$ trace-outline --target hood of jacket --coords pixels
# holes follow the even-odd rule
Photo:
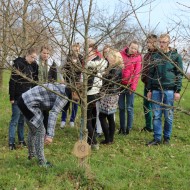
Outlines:
[[[14,60],[12,61],[15,63],[20,63],[18,62],[27,63],[26,59],[25,58],[25,57],[19,57]]]

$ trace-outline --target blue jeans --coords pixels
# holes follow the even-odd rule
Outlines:
[[[158,105],[159,104],[152,103],[152,109],[154,114],[153,119],[154,138],[155,140],[160,141],[161,141],[162,137],[162,112],[164,115],[164,132],[163,130],[164,139],[170,139],[171,133],[172,133],[173,117],[173,109]],[[173,106],[174,100],[174,91],[172,90],[166,90],[162,91],[158,90],[153,90],[152,93],[152,100],[156,101],[157,102],[166,104],[170,106]]]
[[[15,143],[15,135],[16,127],[18,126],[17,130],[18,134],[18,138],[19,142],[23,142],[24,140],[24,117],[17,104],[17,101],[15,101],[12,105],[12,115],[9,127],[9,144],[11,144]]]
[[[72,114],[71,112],[70,122],[74,122],[75,120],[78,109],[78,104],[74,103],[72,103]],[[62,115],[62,121],[65,121],[66,123],[67,114],[68,108],[69,110],[70,102],[68,102],[66,106],[63,108]]]
[[[134,93],[130,94],[129,92],[130,92],[129,90],[125,90],[124,92],[120,94],[119,99],[119,109],[120,125],[120,129],[124,132],[126,132],[126,129],[130,130],[132,128],[134,113]],[[127,126],[126,123],[126,108],[127,110]]]

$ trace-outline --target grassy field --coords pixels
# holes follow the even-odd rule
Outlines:
[[[140,129],[144,126],[144,119],[142,105],[142,99],[136,96],[135,103],[135,117],[132,132],[127,136],[121,136],[116,133],[115,138],[115,143],[109,146],[101,145],[99,151],[93,151],[88,160],[88,171],[78,166],[78,159],[71,153],[75,142],[79,139],[79,129],[66,127],[63,131],[59,128],[60,122],[60,116],[58,120],[55,137],[53,143],[45,148],[46,158],[54,164],[54,168],[46,169],[38,167],[36,159],[31,161],[27,160],[27,149],[18,149],[15,151],[9,151],[8,146],[8,129],[11,113],[11,106],[9,102],[8,87],[9,73],[4,71],[4,85],[0,92],[0,189],[3,190],[43,190],[77,190],[75,189],[113,190],[190,190],[190,132],[189,121],[190,116],[180,113],[175,113],[173,132],[170,146],[161,145],[157,147],[146,147],[145,144],[147,141],[152,140],[152,134],[144,132],[140,133]],[[190,109],[189,92],[185,92],[180,103],[181,108],[188,110]],[[143,91],[142,83],[138,89],[139,94]],[[118,116],[116,116],[116,124],[118,129],[119,125]],[[80,115],[78,114],[77,123],[79,123]],[[26,136],[27,134],[27,126],[26,128]]]

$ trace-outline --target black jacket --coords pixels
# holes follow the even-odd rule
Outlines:
[[[57,66],[55,62],[54,61],[50,68],[48,74],[48,81],[51,82],[56,82],[57,80]]]
[[[150,70],[152,62],[154,61],[153,58],[156,53],[158,53],[158,51],[156,50],[153,51],[149,50],[148,51],[144,56],[142,64],[143,62],[143,66],[141,78],[142,82],[145,84],[146,88],[149,80],[150,80],[149,75]]]
[[[10,100],[16,100],[25,92],[34,86],[35,84],[29,81],[23,77],[16,73],[16,70],[20,72],[26,76],[27,77],[32,79],[36,81],[38,80],[38,73],[37,66],[35,62],[31,64],[27,63],[26,59],[24,58],[18,57],[18,58],[14,60],[13,68],[10,79],[9,84],[9,90]]]
[[[102,93],[111,94],[118,94],[120,91],[120,87],[112,82],[113,81],[117,83],[121,83],[122,77],[122,70],[121,68],[117,66],[115,67],[109,68],[109,65],[106,70],[107,70],[103,76],[104,80],[103,78],[103,83],[101,91]]]
[[[79,82],[80,80],[82,64],[83,60],[83,57],[80,53],[77,58],[76,56],[72,54],[67,56],[67,60],[64,66],[63,65],[64,73],[63,72],[64,76],[64,77],[68,85],[69,84],[75,84]],[[74,64],[73,59],[76,59],[77,61],[77,63],[75,63]],[[74,65],[76,64],[77,66]]]

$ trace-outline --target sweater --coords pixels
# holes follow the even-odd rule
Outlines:
[[[42,61],[40,57],[39,56],[37,60],[38,68],[38,75],[39,81],[40,83],[55,82],[57,81],[57,66],[55,62],[50,58],[45,62],[45,65],[42,65]]]

